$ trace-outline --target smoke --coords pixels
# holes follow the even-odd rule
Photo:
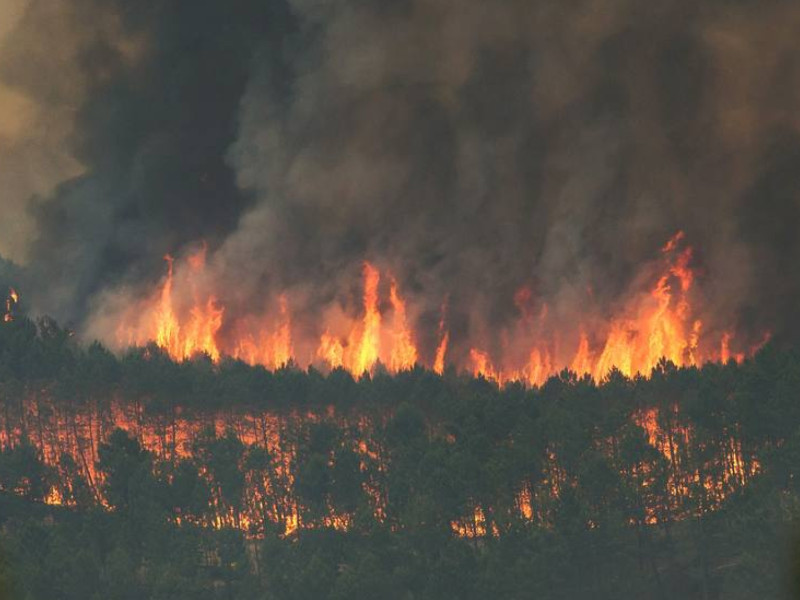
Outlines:
[[[800,187],[800,142],[797,103],[800,86],[800,8],[789,2],[682,1],[645,9],[634,0],[562,2],[452,0],[236,2],[73,2],[58,26],[68,52],[40,52],[38,69],[24,68],[28,48],[54,35],[43,1],[29,0],[26,12],[2,39],[0,82],[36,109],[28,119],[54,120],[62,130],[53,144],[12,120],[11,131],[31,149],[30,164],[47,149],[67,161],[1,200],[3,209],[21,214],[31,192],[40,194],[7,255],[27,257],[36,308],[76,322],[104,338],[119,304],[146,293],[163,272],[161,257],[206,241],[211,284],[230,313],[263,313],[279,292],[289,291],[301,327],[315,328],[314,317],[326,311],[352,311],[363,259],[397,276],[431,352],[441,305],[446,299],[454,344],[519,318],[514,292],[529,288],[533,313],[546,307],[557,323],[575,328],[576,315],[591,321],[614,311],[647,278],[664,242],[680,229],[694,248],[707,330],[730,326],[756,339],[769,329],[779,338],[798,339]],[[76,88],[67,93],[57,85],[62,76]]]
[[[40,109],[42,135],[31,142],[38,153],[53,152],[71,168],[35,170],[33,189],[21,187],[2,202],[20,223],[33,222],[34,231],[27,231],[25,249],[12,254],[27,259],[32,304],[41,311],[79,323],[86,318],[92,296],[127,281],[145,282],[155,277],[163,255],[199,238],[214,243],[233,229],[249,198],[235,187],[233,170],[225,163],[225,152],[236,136],[237,109],[251,69],[252,44],[281,23],[279,11],[260,2],[212,3],[202,4],[160,1],[130,3],[93,0],[55,3],[45,0],[29,0],[12,31],[6,34],[0,60],[0,81]],[[40,197],[31,199],[30,191],[38,191]],[[24,161],[33,170],[38,165]]]
[[[80,79],[74,53],[76,38],[70,23],[72,16],[64,2],[33,6],[28,0],[9,0],[0,4],[0,119],[0,180],[2,215],[0,222],[0,254],[20,262],[26,262],[28,244],[35,231],[35,222],[26,210],[32,196],[49,194],[59,182],[79,174],[83,167],[68,149],[67,139],[71,133],[75,112],[82,99]],[[46,27],[46,36],[32,35],[26,25],[32,18],[41,21]]]
[[[414,304],[435,312],[446,295],[452,299],[454,321],[463,323],[464,335],[516,318],[512,300],[519,285],[529,285],[566,323],[593,310],[590,304],[609,310],[640,282],[640,273],[674,231],[685,229],[702,265],[707,324],[712,330],[726,323],[759,336],[766,328],[782,333],[797,329],[788,307],[773,311],[775,289],[797,298],[797,281],[775,265],[798,256],[798,246],[787,230],[782,250],[772,237],[782,228],[796,230],[798,197],[791,187],[796,120],[792,108],[799,74],[789,70],[799,48],[791,33],[800,11],[782,2],[757,7],[727,3],[674,3],[672,7],[641,12],[635,2],[530,3],[416,2],[398,4],[295,2],[303,32],[290,63],[296,66],[288,99],[267,68],[256,69],[242,104],[240,135],[229,153],[241,187],[254,192],[260,201],[220,251],[222,269],[240,282],[255,272],[283,287],[308,281],[341,289],[362,257],[380,261],[403,279],[403,288],[420,292]]]

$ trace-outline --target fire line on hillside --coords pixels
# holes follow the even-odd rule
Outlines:
[[[435,350],[427,356],[419,349],[408,303],[391,273],[383,273],[371,262],[362,263],[363,292],[360,315],[323,320],[317,342],[302,339],[303,346],[315,349],[301,356],[297,351],[290,294],[280,293],[267,316],[231,316],[214,293],[201,293],[198,281],[204,276],[206,260],[204,248],[181,262],[181,276],[178,282],[176,259],[166,256],[167,273],[156,291],[119,318],[114,343],[120,348],[154,342],[177,360],[186,360],[202,352],[215,361],[226,355],[275,370],[290,363],[304,367],[310,365],[327,369],[342,367],[357,376],[374,370],[379,363],[394,374],[421,364],[441,374],[448,365],[503,384],[514,380],[537,386],[564,368],[602,380],[614,367],[626,375],[647,374],[663,357],[679,366],[699,365],[711,361],[741,360],[759,348],[769,336],[753,347],[733,349],[734,333],[730,330],[705,332],[704,323],[691,299],[696,273],[692,266],[693,251],[680,230],[660,249],[659,270],[648,288],[624,301],[600,328],[579,321],[577,340],[565,339],[552,324],[548,303],[534,306],[529,288],[521,287],[513,299],[520,313],[515,328],[502,331],[503,347],[517,349],[494,356],[481,339],[471,340],[466,357],[450,356],[451,336],[447,321],[447,302],[442,305]],[[389,280],[388,303],[381,295],[382,276]],[[175,291],[180,282],[180,299]]]

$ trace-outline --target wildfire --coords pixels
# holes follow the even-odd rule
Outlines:
[[[363,326],[360,331],[356,330],[351,337],[348,348],[352,348],[354,355],[349,357],[347,366],[353,372],[358,375],[372,368],[378,358],[380,350],[380,339],[381,317],[378,307],[378,288],[380,277],[378,270],[368,263],[364,263],[363,273],[364,277],[364,313]]]
[[[541,385],[553,371],[553,367],[549,351],[534,348],[531,352],[526,378],[529,384],[534,385]]]
[[[327,362],[331,368],[336,368],[343,367],[344,363],[344,348],[341,342],[327,331],[321,337],[320,345],[317,353],[318,357]]]
[[[119,345],[155,342],[178,361],[203,352],[216,361],[224,354],[275,370],[290,363],[346,369],[358,378],[380,363],[395,373],[422,363],[441,375],[449,361],[455,366],[500,383],[516,380],[540,386],[554,373],[567,367],[580,376],[587,374],[599,381],[615,368],[628,376],[649,373],[663,357],[680,366],[697,365],[710,360],[743,360],[747,354],[733,333],[727,331],[719,337],[706,332],[700,313],[693,304],[694,287],[693,250],[686,245],[684,232],[678,232],[662,248],[657,268],[654,262],[651,286],[632,293],[602,320],[589,304],[586,318],[563,324],[563,317],[543,303],[537,307],[535,295],[529,287],[521,286],[513,298],[519,314],[517,324],[502,330],[490,330],[487,335],[503,341],[500,353],[490,338],[470,347],[456,345],[447,326],[447,301],[441,308],[435,346],[421,352],[416,342],[421,337],[414,328],[414,305],[409,305],[392,273],[382,273],[375,264],[362,263],[362,292],[354,311],[321,315],[322,322],[315,325],[321,333],[310,339],[307,325],[295,340],[294,320],[300,314],[286,291],[265,304],[265,314],[228,317],[214,294],[200,291],[209,289],[205,273],[205,249],[192,255],[182,264],[166,256],[167,272],[158,289],[120,328]],[[589,301],[595,297],[591,289],[587,290]]]
[[[273,369],[277,369],[286,366],[292,358],[293,352],[291,334],[291,318],[289,312],[287,295],[283,294],[279,298],[279,313],[274,331],[267,333],[269,325],[256,326],[257,334],[247,333],[242,336],[234,353],[234,357],[239,358],[252,365],[261,364]]]
[[[732,337],[730,333],[723,334],[719,353],[708,352],[703,356],[700,349],[703,321],[695,317],[690,297],[695,275],[691,268],[692,248],[683,246],[685,235],[679,232],[662,247],[664,269],[649,292],[633,296],[623,307],[619,315],[610,319],[605,328],[605,341],[600,344],[591,340],[585,329],[581,328],[574,353],[566,363],[572,371],[579,375],[588,373],[599,381],[614,368],[629,376],[639,373],[649,373],[661,359],[665,358],[680,366],[699,364],[705,360],[719,359],[725,362],[731,357],[739,361],[744,359],[745,353],[732,354],[729,348]],[[542,343],[535,346],[530,352],[529,365],[518,378],[516,372],[503,369],[497,373],[485,352],[474,348],[471,352],[474,373],[502,381],[515,378],[527,380],[530,384],[541,384],[553,371],[554,364],[550,350],[554,343]],[[514,298],[526,322],[533,320],[528,307],[531,292],[523,287]]]
[[[458,537],[470,539],[485,537],[490,532],[493,537],[499,537],[500,533],[496,525],[493,522],[490,530],[487,526],[487,520],[483,509],[479,506],[475,506],[470,516],[451,522],[451,529]]]
[[[694,276],[689,266],[692,255],[691,247],[680,251],[680,244],[685,235],[679,231],[662,249],[666,260],[666,272],[661,275],[650,293],[634,300],[625,310],[623,316],[610,322],[605,344],[596,359],[592,357],[586,337],[582,335],[578,351],[571,367],[578,373],[588,372],[599,380],[615,367],[628,376],[638,373],[648,373],[662,357],[680,365],[697,364],[697,349],[702,322],[690,319],[691,311],[688,296]]]
[[[677,405],[668,410],[672,421],[665,430],[659,422],[660,410],[651,407],[633,414],[633,421],[646,432],[648,443],[662,454],[669,466],[668,479],[667,483],[673,502],[677,503],[680,497],[689,497],[692,493],[692,486],[699,483],[705,490],[711,505],[718,506],[734,489],[746,485],[749,480],[761,470],[760,460],[752,456],[745,458],[742,441],[737,429],[732,430],[721,442],[718,447],[719,454],[716,465],[711,464],[707,467],[721,467],[720,472],[715,476],[710,475],[710,469],[690,468],[683,464],[691,459],[686,449],[695,448],[699,445],[693,440],[695,433],[689,424],[679,422]],[[650,524],[658,521],[658,516],[649,513],[647,520]]]
[[[154,321],[156,343],[167,351],[176,359],[183,360],[203,352],[214,360],[218,360],[220,356],[216,341],[216,335],[222,325],[223,310],[217,306],[216,299],[211,295],[201,303],[194,303],[189,312],[188,319],[182,320],[177,317],[173,304],[173,258],[167,254],[168,273],[159,295],[159,302]],[[188,262],[191,268],[196,271],[203,270],[205,259],[205,251],[191,256]]]
[[[19,296],[16,290],[10,287],[8,295],[6,299],[6,308],[5,313],[3,316],[3,321],[7,323],[14,320],[14,312],[15,308],[19,301]]]
[[[488,353],[474,348],[470,350],[470,356],[473,366],[473,374],[477,376],[481,375],[488,379],[499,379],[500,375],[495,370],[492,364]]]
[[[409,325],[406,304],[399,292],[396,280],[390,277],[390,290],[389,297],[393,315],[390,326],[385,325],[381,315],[379,298],[380,272],[372,264],[365,262],[363,266],[363,277],[364,289],[362,302],[363,310],[363,317],[352,325],[350,333],[345,337],[339,338],[326,330],[321,337],[315,355],[331,368],[342,367],[357,376],[372,370],[379,360],[393,372],[411,369],[418,361],[417,347],[414,342],[414,335]]]
[[[440,318],[438,331],[440,340],[436,350],[433,366],[433,371],[441,375],[444,372],[445,362],[449,340],[449,331],[445,328],[446,308],[446,303],[443,303],[441,311],[441,318]]]
[[[269,467],[246,470],[243,504],[233,507],[219,492],[213,472],[201,467],[198,473],[207,480],[212,493],[205,516],[175,513],[175,522],[222,528],[236,527],[253,536],[263,536],[268,523],[282,525],[282,535],[320,526],[348,531],[354,523],[354,514],[337,512],[331,508],[316,521],[306,520],[294,491],[297,454],[292,428],[297,425],[296,419],[312,421],[337,418],[332,407],[302,414],[244,413],[233,411],[167,419],[147,415],[132,404],[115,401],[106,410],[86,403],[78,410],[44,398],[27,399],[22,403],[23,414],[0,416],[0,449],[18,445],[24,435],[17,419],[41,419],[30,440],[56,476],[41,501],[50,505],[76,506],[76,500],[71,471],[63,469],[63,456],[69,454],[100,507],[109,508],[102,491],[105,474],[99,469],[99,446],[117,426],[128,431],[159,460],[204,459],[197,449],[210,423],[217,437],[233,432],[244,446],[264,448],[270,458]],[[704,511],[717,509],[732,492],[746,485],[762,469],[756,453],[747,450],[738,427],[731,427],[715,439],[697,435],[691,421],[681,416],[679,405],[641,408],[631,415],[632,422],[641,427],[649,444],[665,458],[665,491],[669,496],[668,504],[648,504],[648,489],[657,475],[648,463],[638,463],[628,475],[638,482],[644,505],[646,524],[659,523],[665,507],[673,517],[682,518],[690,514],[684,500],[704,494]],[[575,484],[552,448],[546,448],[541,478],[536,484],[527,479],[518,482],[512,507],[469,500],[462,515],[449,523],[456,536],[472,539],[501,535],[509,515],[546,525],[552,517],[548,507],[566,488]],[[379,446],[370,438],[377,423],[361,415],[357,428],[360,432],[354,442],[361,458],[360,471],[367,477],[361,486],[368,496],[375,519],[383,523],[386,518],[387,498],[379,480],[369,478],[371,468],[387,469]],[[15,493],[26,493],[24,484]]]
[[[732,359],[739,363],[743,361],[745,357],[745,354],[741,352],[737,353],[731,353],[730,347],[730,343],[732,335],[730,332],[725,332],[722,337],[720,344],[720,360],[723,364],[727,363]]]
[[[392,278],[390,296],[394,314],[394,343],[391,354],[390,367],[394,371],[398,371],[410,368],[417,362],[417,350],[412,340],[412,334],[407,321],[406,308],[405,304],[398,294],[396,281]]]

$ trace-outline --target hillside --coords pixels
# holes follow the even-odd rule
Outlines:
[[[663,360],[648,377],[627,378],[615,370],[601,383],[565,371],[538,387],[495,383],[449,370],[441,376],[420,367],[393,375],[378,370],[357,380],[340,368],[326,374],[289,366],[274,372],[228,359],[215,364],[204,357],[177,363],[155,346],[132,350],[119,358],[97,345],[85,348],[53,321],[20,318],[0,326],[0,488],[3,500],[3,539],[17,584],[32,598],[47,597],[45,590],[62,589],[64,598],[87,598],[88,590],[104,590],[108,597],[193,597],[399,597],[499,597],[774,598],[785,585],[789,538],[800,506],[796,476],[800,421],[800,355],[769,345],[744,362],[681,369]]]

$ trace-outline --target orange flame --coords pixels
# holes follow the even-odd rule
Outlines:
[[[332,368],[344,367],[344,348],[340,340],[326,331],[321,338],[320,345],[317,351],[317,356],[326,362]]]
[[[614,367],[629,376],[638,372],[647,373],[664,357],[677,365],[696,364],[702,324],[701,320],[690,320],[691,308],[688,295],[692,286],[694,274],[690,268],[692,253],[691,247],[679,252],[680,244],[684,237],[683,232],[679,232],[661,249],[667,260],[666,272],[660,276],[649,295],[635,300],[627,311],[630,316],[612,320],[609,326],[605,345],[594,365],[590,364],[587,345],[582,338],[578,356],[572,365],[575,372],[590,372],[598,381]],[[678,290],[673,288],[677,280]]]
[[[438,332],[439,342],[436,349],[433,366],[433,371],[440,375],[444,373],[446,356],[449,342],[449,332],[446,328],[447,300],[445,300],[441,307],[441,315],[438,327]]]
[[[203,352],[213,360],[219,360],[221,354],[217,345],[216,336],[223,323],[224,308],[219,307],[214,296],[208,296],[204,302],[195,302],[182,317],[176,309],[173,296],[174,282],[174,259],[168,255],[164,257],[168,267],[166,277],[157,296],[158,299],[153,313],[143,315],[145,319],[144,334],[135,336],[135,342],[140,343],[152,340],[176,360],[185,360]],[[205,259],[204,250],[189,257],[190,268],[196,271],[202,270]]]
[[[585,332],[581,332],[579,344],[574,358],[572,361],[571,366],[571,370],[578,374],[583,374],[591,372],[592,368],[589,353],[589,345],[588,338]]]
[[[76,499],[68,471],[62,470],[61,457],[68,453],[101,507],[110,508],[103,496],[102,485],[105,475],[100,469],[98,450],[116,425],[130,432],[149,451],[162,460],[191,457],[201,434],[210,423],[217,437],[230,430],[246,446],[267,449],[271,464],[268,472],[258,469],[246,474],[244,502],[236,509],[215,491],[201,521],[189,514],[174,514],[174,522],[202,524],[217,528],[238,527],[250,535],[262,536],[268,523],[282,524],[284,535],[321,526],[345,530],[352,527],[354,514],[336,512],[331,508],[315,521],[302,518],[303,510],[294,496],[297,456],[292,434],[287,435],[298,417],[312,421],[335,418],[333,409],[289,415],[281,413],[225,411],[166,419],[148,417],[135,404],[117,400],[111,401],[107,409],[90,403],[68,408],[48,396],[26,397],[21,405],[24,412],[11,419],[37,418],[41,421],[31,439],[46,464],[52,467],[57,477],[43,499],[46,504],[74,506]],[[667,510],[679,518],[689,514],[681,499],[691,496],[697,483],[706,489],[708,505],[703,510],[715,510],[730,493],[744,486],[761,470],[759,456],[744,444],[737,426],[723,432],[711,445],[706,434],[698,436],[691,419],[685,419],[677,405],[639,408],[631,415],[632,421],[643,429],[648,443],[666,460],[665,491],[670,495]],[[469,499],[462,514],[450,522],[453,532],[461,537],[474,538],[499,535],[504,528],[501,524],[513,509],[521,519],[548,522],[549,503],[573,483],[553,448],[547,447],[538,483],[526,478],[515,483],[514,505],[503,507]],[[655,524],[664,516],[664,505],[657,497],[658,511],[648,498],[648,487],[661,475],[652,471],[652,463],[644,453],[628,474],[643,493],[644,522]],[[360,472],[369,474],[368,462],[382,470],[382,454],[369,436],[380,421],[362,415],[358,420],[359,437],[355,441],[361,459]],[[386,520],[386,495],[369,475],[363,484],[377,521]],[[19,445],[23,434],[19,422],[9,421],[0,426],[0,449]],[[200,474],[213,484],[214,474],[201,467]],[[449,443],[456,442],[451,433],[442,438]]]
[[[364,296],[363,300],[365,312],[361,332],[355,331],[350,344],[354,349],[354,355],[350,364],[351,371],[358,375],[370,370],[378,359],[380,348],[380,335],[381,317],[378,307],[378,288],[380,277],[378,270],[366,261],[363,266],[364,288]]]
[[[626,375],[648,374],[663,357],[678,365],[697,365],[709,360],[742,360],[765,342],[749,349],[730,331],[718,337],[713,326],[707,331],[693,302],[697,301],[692,249],[685,244],[685,235],[679,231],[660,250],[660,270],[651,275],[652,287],[634,290],[606,316],[588,308],[586,318],[572,319],[564,325],[558,309],[536,301],[531,286],[521,286],[512,298],[519,314],[518,322],[502,330],[488,329],[493,339],[475,336],[466,355],[455,353],[454,365],[503,384],[514,379],[541,386],[549,376],[565,368],[601,381],[614,367]],[[277,308],[266,317],[236,316],[226,322],[224,310],[213,294],[199,292],[206,288],[205,247],[180,265],[167,255],[167,272],[156,293],[122,323],[119,344],[155,342],[177,360],[184,360],[201,351],[217,361],[224,353],[274,370],[296,361],[295,341],[305,355],[330,368],[343,367],[358,377],[382,362],[392,373],[411,368],[421,360],[417,342],[421,337],[414,329],[411,308],[392,273],[387,274],[388,290],[381,291],[381,272],[367,261],[362,266],[363,287],[358,316],[324,312],[320,338],[293,337],[292,309],[288,293],[277,295]],[[443,374],[453,341],[446,325],[446,302],[441,309],[436,346],[426,364],[437,373]],[[485,349],[497,347],[498,340],[501,353],[495,356]],[[588,301],[596,297],[590,289]]]
[[[550,354],[547,350],[541,351],[535,347],[531,352],[527,373],[527,380],[530,385],[542,385],[553,370]]]
[[[723,334],[720,345],[720,362],[724,364],[728,363],[732,358],[735,362],[740,363],[744,361],[745,356],[744,352],[732,353],[730,349],[731,338],[733,337],[731,333],[726,331]]]
[[[259,338],[255,338],[254,334],[249,332],[241,336],[233,355],[252,365],[260,364],[273,369],[278,369],[287,365],[291,361],[293,354],[291,330],[291,321],[287,295],[282,293],[279,297],[279,307],[278,322],[273,332],[266,333],[270,325],[262,323],[257,326]]]
[[[19,296],[14,288],[10,288],[6,301],[6,310],[3,316],[3,321],[7,323],[13,321],[14,317],[13,313],[15,308],[19,301]]]
[[[500,375],[495,369],[487,352],[474,348],[470,349],[470,357],[473,366],[472,371],[475,376],[482,376],[487,379],[500,380]]]
[[[396,281],[391,279],[390,298],[394,314],[394,330],[393,334],[394,342],[391,352],[390,363],[390,368],[395,372],[412,368],[417,363],[417,350],[412,340],[412,333],[407,322],[406,307],[404,302],[398,294]]]

